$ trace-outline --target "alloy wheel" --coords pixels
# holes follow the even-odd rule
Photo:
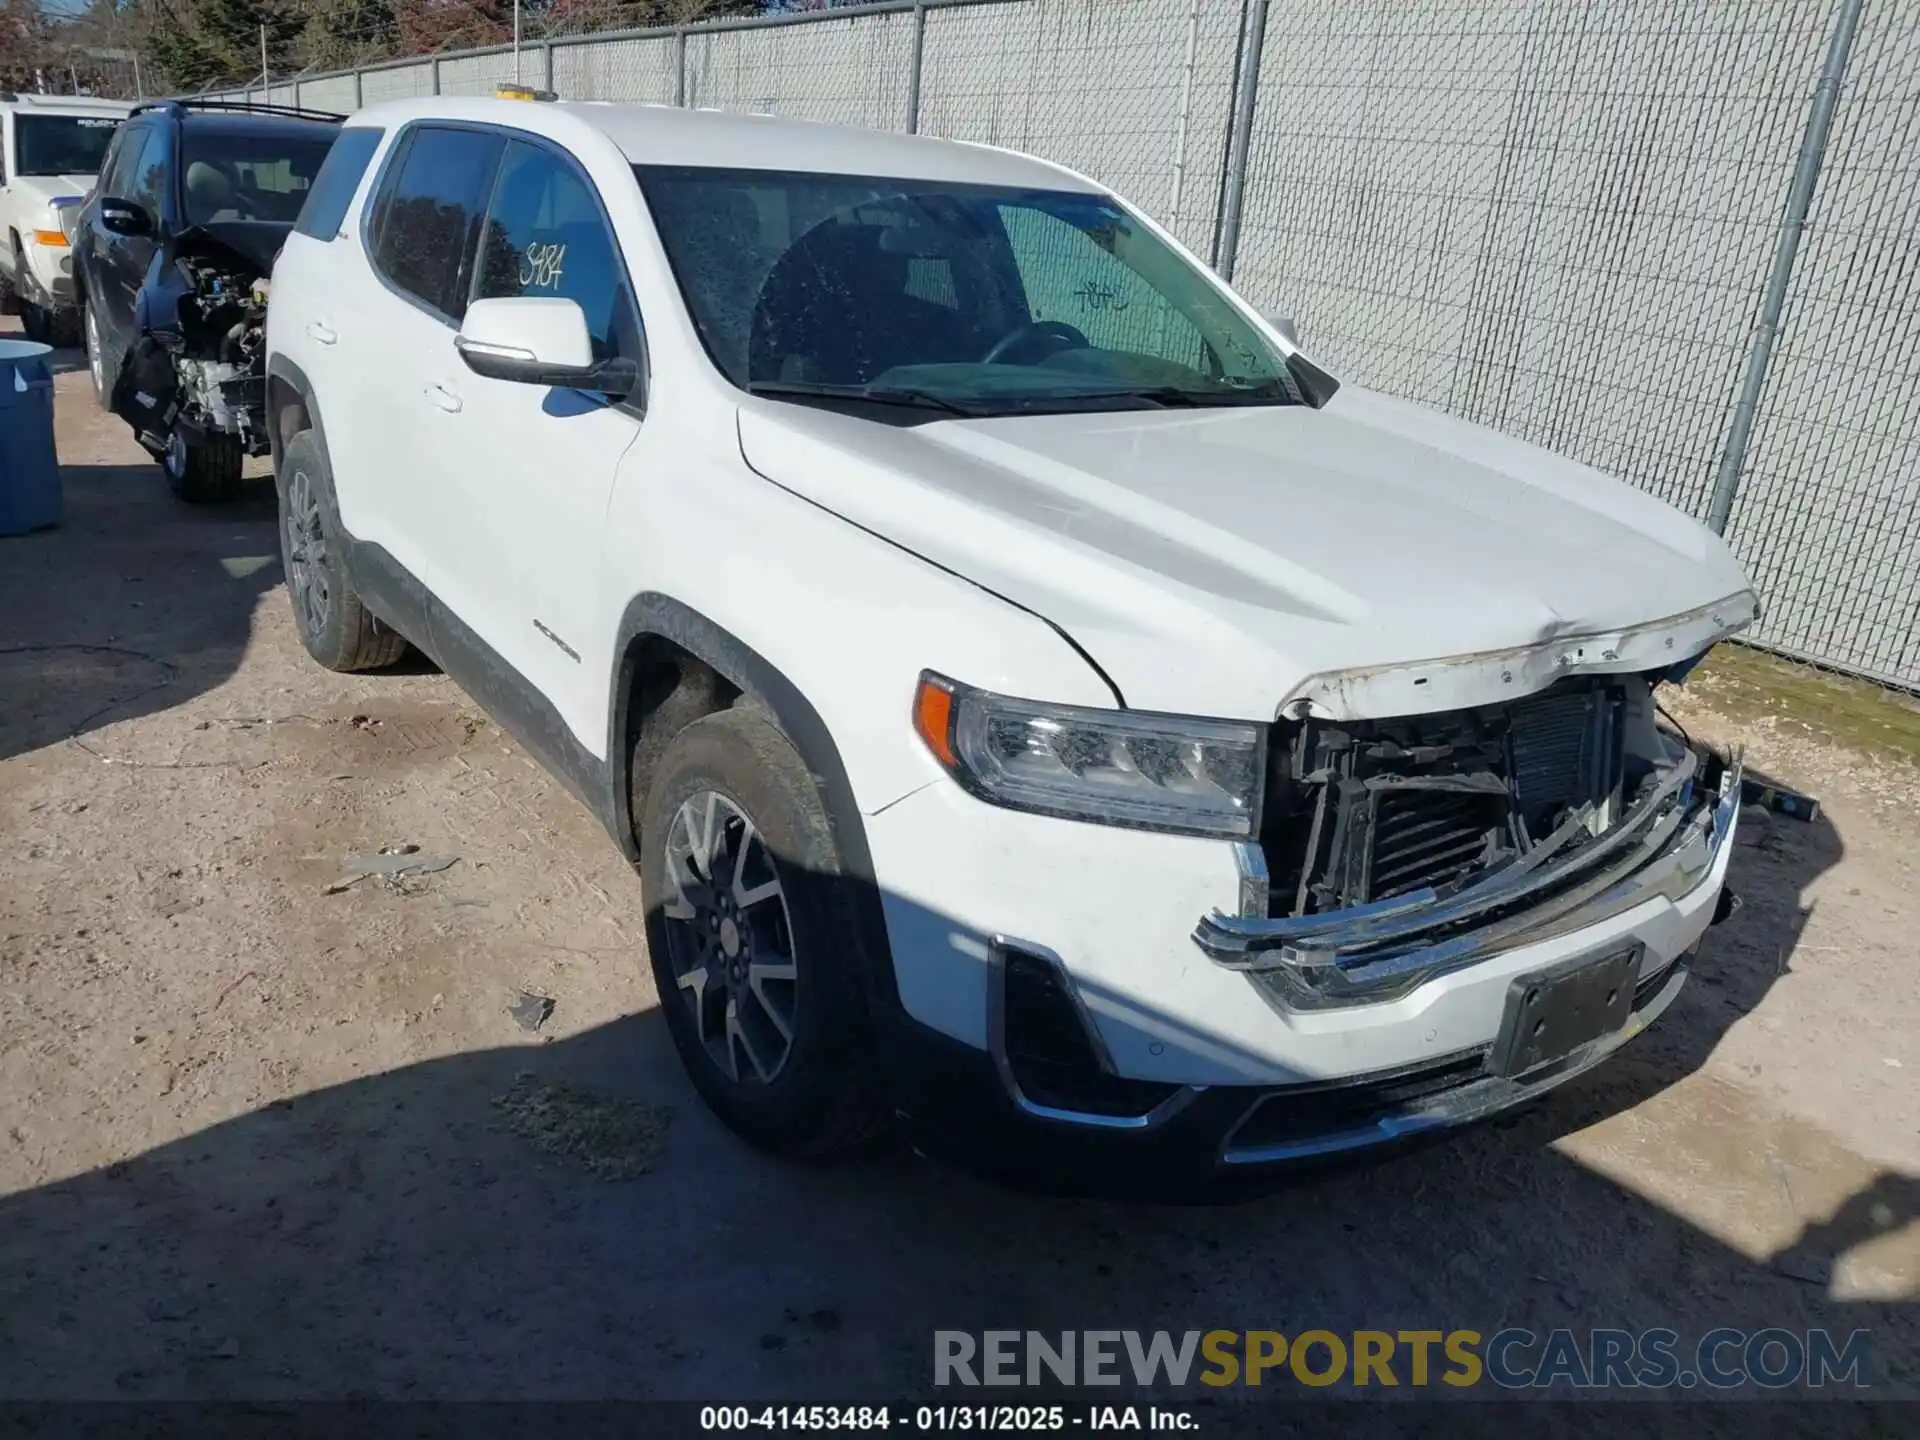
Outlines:
[[[322,527],[319,500],[313,484],[304,469],[295,469],[289,477],[284,521],[286,540],[287,581],[297,617],[306,636],[320,636],[325,630],[333,603],[332,560]]]
[[[105,396],[104,369],[95,314],[88,305],[85,312],[85,337],[87,356],[91,379],[97,395]]]
[[[669,894],[663,909],[671,968],[702,1045],[723,1074],[739,1084],[771,1084],[788,1063],[796,1030],[798,991],[793,936],[784,889],[763,838],[741,808],[724,795],[707,789],[688,798],[677,810],[664,842]]]

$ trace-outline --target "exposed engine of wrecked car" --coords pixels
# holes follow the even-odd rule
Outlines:
[[[269,448],[264,427],[264,354],[268,283],[246,259],[211,240],[180,254],[150,277],[140,299],[141,333],[118,377],[111,407],[130,423],[143,447],[164,460],[171,439],[178,433],[191,445],[211,433],[237,436],[245,454],[261,454]]]

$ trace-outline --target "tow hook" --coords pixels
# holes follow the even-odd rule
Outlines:
[[[1710,926],[1718,926],[1739,910],[1744,903],[1730,886],[1723,885],[1717,900]]]

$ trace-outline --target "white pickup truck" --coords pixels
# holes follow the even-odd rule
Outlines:
[[[126,103],[96,99],[0,92],[0,224],[6,231],[0,249],[0,310],[21,314],[27,337],[55,344],[77,344],[79,334],[70,249],[72,220],[93,185],[111,138],[131,107]]]

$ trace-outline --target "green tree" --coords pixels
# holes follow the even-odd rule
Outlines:
[[[307,5],[307,19],[298,44],[300,63],[304,67],[327,71],[347,68],[357,63],[386,58],[399,51],[400,30],[393,0],[315,0]]]
[[[287,74],[301,67],[297,46],[309,19],[300,0],[144,0],[146,49],[172,90],[191,90],[222,82],[248,79],[260,74],[262,35],[264,30],[268,67],[277,74]]]

